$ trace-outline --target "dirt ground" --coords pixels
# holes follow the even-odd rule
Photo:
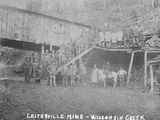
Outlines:
[[[49,114],[58,113],[89,113],[106,114],[115,115],[130,114],[137,115],[137,114],[145,116],[146,120],[160,120],[160,96],[152,95],[147,93],[143,93],[137,89],[121,88],[119,87],[115,89],[110,87],[106,88],[92,87],[73,87],[69,88],[61,87],[56,87],[56,88],[43,85],[30,84],[26,84],[22,82],[10,82],[7,89],[4,94],[1,89],[0,100],[0,120],[3,120],[2,118],[6,118],[4,120],[24,120],[26,117],[26,113],[51,113]]]

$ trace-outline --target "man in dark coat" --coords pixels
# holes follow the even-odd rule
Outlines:
[[[30,58],[31,57],[26,57],[25,62],[23,66],[24,74],[25,78],[25,82],[29,83],[32,75],[32,64]]]
[[[55,76],[55,80],[58,85],[62,85],[63,83],[63,77],[61,73],[62,72],[58,72]]]

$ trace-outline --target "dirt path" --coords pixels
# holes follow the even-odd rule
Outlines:
[[[90,113],[92,112],[102,114],[114,114],[118,115],[130,113],[128,114],[138,114],[145,115],[145,117],[149,120],[159,120],[160,118],[160,99],[158,96],[154,96],[142,93],[138,91],[121,88],[114,89],[110,88],[103,89],[105,88],[87,88],[83,87],[67,88],[58,87],[56,88],[44,86],[28,84],[27,85],[23,83],[12,83],[9,88],[10,94],[9,98],[12,104],[13,103],[14,104],[12,109],[7,116],[12,115],[12,119],[13,120],[13,116],[17,116],[16,120],[21,117],[25,116],[27,112],[46,113],[57,113],[61,112],[68,113]],[[7,118],[10,120],[9,117]]]

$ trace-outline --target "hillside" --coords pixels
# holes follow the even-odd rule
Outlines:
[[[69,0],[34,0],[30,1],[24,0],[17,0],[12,2],[9,0],[5,0],[7,1],[0,2],[1,5],[7,5],[16,7],[26,9],[33,11],[39,12],[53,16],[59,16],[57,17],[68,19],[68,20],[80,22],[86,24],[92,25],[100,28],[104,28],[104,24],[109,24],[109,29],[117,29],[130,26],[138,19],[144,19],[145,21],[149,21],[145,18],[142,17],[146,16],[146,12],[149,16],[152,16],[152,11],[154,12],[153,6],[153,2],[154,0],[107,0]]]

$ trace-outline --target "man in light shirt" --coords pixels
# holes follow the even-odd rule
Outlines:
[[[126,79],[127,73],[121,66],[118,72],[119,83],[120,82],[125,81],[126,83]]]

